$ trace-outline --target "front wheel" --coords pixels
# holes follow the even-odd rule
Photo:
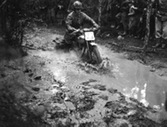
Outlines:
[[[92,58],[92,59],[96,64],[100,64],[102,62],[102,58],[98,49],[97,46],[93,46],[92,49],[92,54],[91,52]]]

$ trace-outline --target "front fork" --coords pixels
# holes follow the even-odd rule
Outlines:
[[[86,41],[87,48],[88,52],[87,50],[88,54],[88,59],[91,60],[92,60],[91,53],[91,48],[89,42]]]
[[[85,41],[85,45],[82,50],[82,53],[81,57],[87,56],[85,57],[90,61],[92,61],[91,51],[92,53],[91,49],[92,50],[90,46],[89,42]]]

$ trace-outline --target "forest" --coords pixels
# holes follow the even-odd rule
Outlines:
[[[84,56],[80,46],[67,49],[56,48],[62,42],[64,42],[64,35],[66,31],[66,25],[65,21],[67,16],[73,9],[73,3],[77,0],[0,0],[0,94],[0,127],[167,127],[167,88],[166,84],[167,80],[167,60],[166,56],[167,50],[164,48],[152,48],[155,41],[155,14],[156,8],[154,0],[79,0],[83,6],[82,11],[91,17],[101,27],[95,32],[95,36],[92,45],[92,49],[86,48]],[[89,62],[83,59],[92,50],[92,59],[98,56],[98,63],[94,62]],[[123,14],[128,9],[128,14],[126,19]],[[89,42],[85,39],[84,43]],[[123,2],[126,8],[124,9]]]
[[[0,20],[1,34],[3,34],[7,42],[10,43],[12,39],[14,44],[21,45],[23,37],[24,29],[24,28],[29,26],[31,22],[35,22],[41,24],[41,23],[49,25],[50,24],[64,24],[64,21],[67,15],[72,9],[72,3],[76,0],[14,0],[16,1],[10,0],[1,0],[0,9]],[[83,11],[84,11],[96,21],[100,24],[102,29],[102,26],[108,26],[112,25],[115,21],[115,17],[118,12],[118,8],[115,7],[118,5],[123,1],[119,0],[81,0],[82,3],[83,1]],[[151,5],[151,1],[143,1],[145,0],[140,1],[136,0],[137,4]],[[148,26],[149,24],[149,20],[145,22],[147,22]],[[148,9],[150,13],[150,10],[148,5]],[[149,13],[147,17],[149,18]]]

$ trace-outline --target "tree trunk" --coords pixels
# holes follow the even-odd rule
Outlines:
[[[102,0],[99,0],[98,11],[99,12],[98,19],[98,23],[101,27],[101,21],[102,9]]]
[[[101,22],[102,8],[102,0],[98,0],[99,4],[98,2],[98,14],[99,12],[98,17],[98,25],[101,26]],[[101,32],[101,30],[99,29],[96,34],[96,36],[99,36]]]
[[[70,0],[69,3],[68,8],[67,6],[67,10],[69,13],[72,9],[73,2],[76,0]]]
[[[147,47],[149,43],[150,33],[150,19],[152,8],[152,4],[151,0],[148,0],[147,6],[146,19],[146,33],[144,43],[144,48],[146,48]]]
[[[6,0],[0,5],[0,8],[8,1]]]
[[[6,7],[2,7],[1,10],[1,23],[2,31],[4,34],[7,30],[6,21]]]

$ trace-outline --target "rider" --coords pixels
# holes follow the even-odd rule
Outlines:
[[[72,34],[75,32],[73,31],[78,31],[82,29],[87,22],[91,24],[93,27],[90,28],[94,31],[98,29],[99,27],[99,25],[91,18],[86,14],[85,13],[81,11],[83,9],[82,4],[80,1],[75,1],[73,4],[73,11],[70,13],[68,15],[65,22],[66,24],[66,32],[64,38],[65,42],[69,44],[72,44],[73,41],[77,41],[77,40],[79,36],[76,34]]]

